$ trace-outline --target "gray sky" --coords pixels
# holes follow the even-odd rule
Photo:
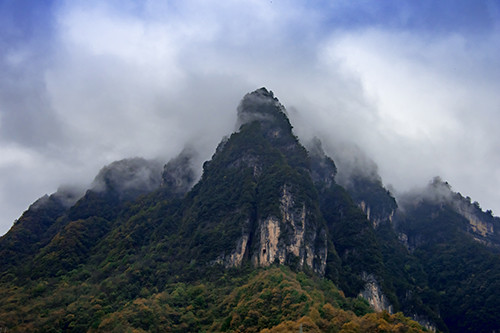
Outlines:
[[[216,0],[194,1],[54,1],[2,0],[0,4],[0,212],[0,234],[4,234],[32,201],[64,184],[88,185],[102,166],[119,159],[137,156],[167,160],[179,153],[187,143],[201,150],[201,159],[209,159],[221,137],[234,131],[238,101],[248,92],[263,86],[273,91],[288,110],[296,132],[302,138],[319,135],[327,150],[336,151],[346,143],[356,145],[377,163],[384,183],[402,191],[425,184],[438,174],[456,190],[480,202],[482,207],[500,215],[500,135],[498,129],[500,114],[500,9],[498,1],[317,1],[312,5],[304,1]]]

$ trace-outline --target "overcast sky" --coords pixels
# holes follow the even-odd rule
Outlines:
[[[320,136],[327,150],[334,152],[345,144],[358,146],[377,163],[384,183],[400,191],[424,185],[438,174],[455,189],[500,216],[500,7],[498,1],[445,0],[441,1],[338,1],[232,0],[126,1],[76,1],[0,0],[0,235],[4,233],[33,201],[65,184],[88,185],[102,166],[123,158],[137,156],[167,160],[179,153],[187,143],[201,150],[202,159],[209,159],[221,138],[234,130],[238,101],[248,92],[264,86],[273,91],[287,109],[298,137]]]

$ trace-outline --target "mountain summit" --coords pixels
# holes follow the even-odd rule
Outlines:
[[[285,109],[274,95],[274,93],[263,87],[253,92],[246,94],[237,109],[238,121],[239,126],[249,122],[257,120],[262,123],[267,122],[268,124],[275,123],[282,121],[289,124]]]
[[[292,128],[282,106],[270,91],[262,88],[254,92],[246,95],[238,108],[239,131],[221,143],[211,161],[205,164],[203,176],[191,193],[193,203],[189,210],[188,221],[189,230],[198,237],[207,238],[211,241],[200,243],[200,253],[208,260],[222,264],[227,267],[241,266],[245,260],[249,260],[255,266],[268,266],[275,263],[295,265],[301,268],[308,268],[321,274],[325,273],[327,254],[326,228],[321,218],[321,214],[316,203],[318,199],[309,171],[309,159],[306,151],[292,132]],[[199,244],[192,244],[193,248]]]
[[[425,330],[449,332],[494,332],[500,330],[500,219],[451,189],[450,185],[437,178],[422,191],[395,199],[375,171],[368,175],[352,170],[343,170],[341,185],[337,181],[337,165],[325,152],[318,138],[305,147],[294,134],[285,109],[271,91],[261,88],[244,96],[238,107],[237,131],[221,141],[211,159],[204,163],[200,180],[191,165],[195,152],[189,147],[163,166],[157,162],[134,158],[115,162],[103,168],[85,194],[64,188],[35,202],[0,240],[0,330],[44,332],[57,331],[80,332],[164,331],[179,332],[277,332],[290,331],[329,332],[371,332],[378,331],[419,332]]]

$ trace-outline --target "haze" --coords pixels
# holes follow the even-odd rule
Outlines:
[[[119,159],[134,157],[158,158],[166,162],[188,145],[200,152],[199,166],[212,155],[218,142],[235,129],[237,105],[245,93],[264,86],[273,91],[287,109],[296,134],[305,140],[318,135],[334,159],[349,158],[354,151],[362,151],[377,164],[384,183],[399,192],[424,185],[438,174],[462,194],[480,202],[482,208],[500,214],[500,135],[497,128],[500,121],[500,9],[498,1],[317,1],[312,4],[301,1],[209,1],[45,1],[5,0],[0,3],[0,212],[0,235],[5,233],[28,206],[46,193],[54,193],[60,185],[88,186],[101,167]]]

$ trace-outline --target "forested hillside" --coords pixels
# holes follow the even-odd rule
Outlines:
[[[336,181],[337,165],[316,140],[306,148],[294,134],[285,109],[269,90],[262,88],[245,96],[238,108],[238,130],[221,141],[211,159],[204,163],[201,179],[196,180],[191,151],[187,149],[163,166],[157,162],[136,158],[116,162],[102,169],[85,194],[64,189],[36,201],[0,240],[0,327],[13,332],[307,332],[417,332],[428,330],[459,332],[493,332],[500,329],[500,254],[500,220],[454,191],[438,178],[420,193],[396,199],[384,186],[379,176],[353,172],[341,185]]]

